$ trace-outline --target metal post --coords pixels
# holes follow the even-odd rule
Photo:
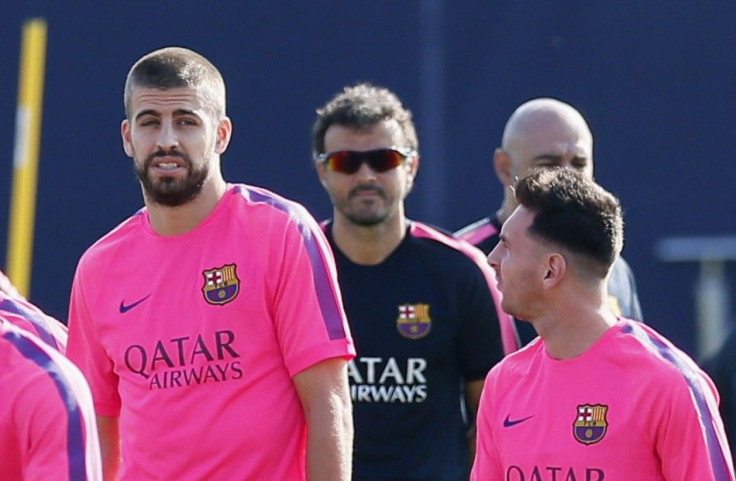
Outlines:
[[[727,332],[727,327],[730,320],[730,291],[725,273],[725,263],[731,261],[736,261],[736,237],[683,237],[681,238],[666,238],[657,243],[655,250],[659,258],[666,262],[698,262],[700,268],[694,291],[696,309],[697,337],[697,357],[702,360],[717,350]]]

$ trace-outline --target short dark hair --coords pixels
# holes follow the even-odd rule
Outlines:
[[[133,89],[138,87],[151,88],[157,88],[163,90],[184,87],[198,90],[205,97],[208,107],[217,118],[225,117],[225,86],[223,77],[217,68],[203,56],[191,50],[180,47],[166,47],[147,54],[138,60],[131,68],[126,79],[124,94],[124,103],[126,114],[130,118],[130,103]]]
[[[623,225],[622,210],[618,199],[593,181],[585,178],[581,173],[570,169],[558,167],[534,169],[515,183],[515,194],[518,202],[535,214],[529,232],[541,240],[560,246],[572,253],[593,261],[591,265],[594,274],[604,277],[621,251],[623,244]]]
[[[325,134],[329,127],[334,124],[359,130],[367,129],[385,120],[396,120],[400,127],[408,143],[407,147],[418,152],[418,141],[411,111],[405,108],[397,96],[386,88],[375,86],[369,83],[360,83],[355,85],[346,87],[336,95],[323,107],[317,110],[317,118],[313,126],[313,152],[317,155],[325,152],[324,142]]]

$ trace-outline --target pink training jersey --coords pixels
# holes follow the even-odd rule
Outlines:
[[[168,480],[305,480],[306,420],[291,377],[322,360],[339,357],[351,360],[355,353],[342,306],[332,253],[316,222],[301,205],[286,200],[266,190],[243,185],[230,185],[215,210],[195,230],[180,236],[159,236],[152,230],[145,208],[93,245],[80,260],[72,287],[68,356],[78,364],[90,382],[98,415],[120,417],[123,480],[163,479]]]
[[[622,319],[583,354],[570,360],[554,360],[546,353],[544,342],[539,338],[523,349],[507,357],[493,369],[487,378],[479,409],[477,453],[471,477],[472,481],[621,481],[732,481],[734,476],[722,423],[718,413],[718,395],[710,380],[689,357],[649,327],[626,319]]]
[[[99,446],[91,394],[84,378],[77,368],[61,354],[34,336],[9,323],[0,314],[0,478],[4,481],[37,481],[58,480],[63,481],[102,480]]]
[[[68,335],[67,331],[67,327],[58,320],[46,314],[39,308],[21,297],[12,296],[0,291],[0,316],[2,316],[9,322],[35,335],[49,345],[63,353],[66,351],[67,339]]]

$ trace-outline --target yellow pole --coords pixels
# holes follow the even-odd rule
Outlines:
[[[16,130],[13,166],[13,180],[10,211],[8,248],[7,255],[7,274],[22,295],[29,297],[32,258],[40,139],[47,29],[45,19],[37,18],[26,21],[23,27],[18,94],[18,105],[16,115]]]

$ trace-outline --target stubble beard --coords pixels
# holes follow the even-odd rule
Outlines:
[[[148,156],[141,167],[136,167],[135,172],[141,183],[147,199],[153,203],[168,207],[177,207],[194,200],[200,193],[209,174],[209,163],[204,161],[196,171],[190,158],[182,152],[174,151],[169,153],[157,152]],[[184,179],[178,180],[174,177],[163,176],[156,180],[152,179],[148,172],[155,157],[170,156],[182,158],[187,167],[187,174]]]
[[[338,209],[345,218],[352,224],[362,227],[372,227],[383,223],[391,216],[391,209],[375,209],[370,206],[365,207],[360,205],[354,207],[351,205],[357,193],[363,190],[370,190],[376,192],[386,205],[391,204],[387,198],[385,192],[381,189],[373,187],[357,187],[349,192],[347,199],[338,206]]]

